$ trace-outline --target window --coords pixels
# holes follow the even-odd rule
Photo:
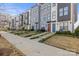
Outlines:
[[[68,26],[64,26],[64,30],[67,31],[68,30]]]
[[[63,26],[60,26],[60,31],[62,32],[64,30]]]
[[[68,15],[68,7],[64,7],[64,15]]]
[[[52,14],[52,19],[55,19],[56,17],[56,11],[53,11]]]
[[[47,7],[49,10],[51,6],[49,3]]]
[[[52,7],[56,6],[56,3],[54,3],[53,2]]]
[[[59,16],[63,16],[63,8],[60,8],[59,11]]]
[[[50,7],[48,7],[47,10],[50,10]]]
[[[44,22],[46,18],[45,19],[45,15],[43,18]]]
[[[49,13],[47,17],[48,17],[49,20],[51,17]]]

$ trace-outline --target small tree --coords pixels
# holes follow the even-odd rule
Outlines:
[[[79,26],[75,31],[75,35],[79,37]]]

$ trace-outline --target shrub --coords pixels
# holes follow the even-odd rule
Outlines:
[[[34,29],[31,29],[31,31],[34,31]]]
[[[45,30],[46,32],[45,27],[42,27],[40,31],[45,32]]]
[[[79,26],[75,31],[75,35],[79,37]]]
[[[71,36],[76,37],[76,33],[75,32],[71,34],[73,35]]]
[[[13,33],[17,35],[21,35],[21,33]]]
[[[62,34],[60,33],[62,32],[58,31],[54,34]]]
[[[10,28],[6,28],[9,30],[10,30]]]
[[[69,31],[65,31],[61,32],[62,31],[57,31],[56,34],[62,34],[67,35],[71,35],[73,34]]]
[[[38,42],[41,42],[42,43],[48,39],[43,39]]]
[[[40,32],[42,31],[38,29],[38,30],[35,31]]]

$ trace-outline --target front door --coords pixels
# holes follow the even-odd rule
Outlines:
[[[52,32],[56,32],[56,25],[54,24],[52,24]]]
[[[48,32],[51,32],[51,24],[49,22],[48,27]]]

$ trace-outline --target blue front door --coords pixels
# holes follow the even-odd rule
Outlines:
[[[52,32],[56,32],[56,25],[54,24],[52,24]]]

